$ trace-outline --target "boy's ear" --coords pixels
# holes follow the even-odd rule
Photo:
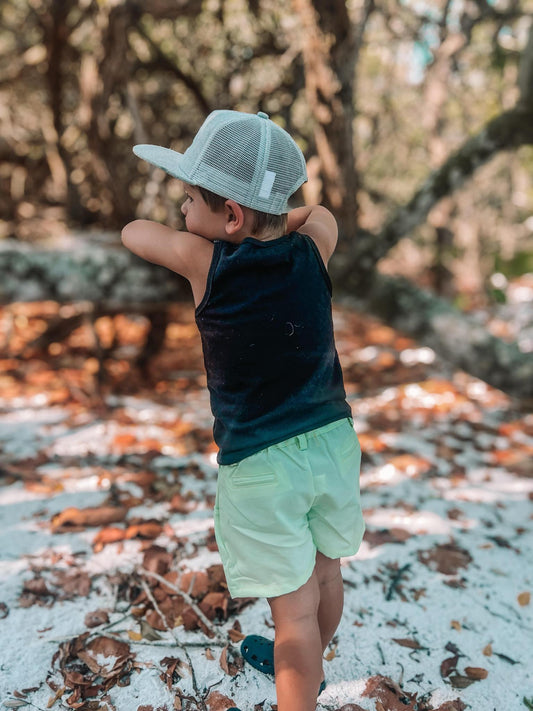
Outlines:
[[[241,205],[234,200],[228,199],[225,204],[225,208],[226,221],[225,230],[228,235],[233,235],[242,229],[244,225],[245,219],[244,211]]]

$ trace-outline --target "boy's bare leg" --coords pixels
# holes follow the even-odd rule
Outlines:
[[[320,590],[320,601],[318,611],[318,622],[321,635],[323,653],[333,637],[341,619],[344,601],[344,590],[342,576],[340,570],[340,560],[328,558],[317,551],[315,571],[316,571]]]
[[[269,600],[275,626],[274,655],[278,711],[314,711],[320,684],[324,677],[322,667],[322,656],[338,625],[342,612],[343,596],[339,560],[329,559],[318,552],[315,568],[311,577],[302,587],[291,593]]]
[[[275,627],[274,656],[277,701],[278,711],[315,711],[316,701],[322,674],[322,646],[320,630],[318,622],[318,610],[320,601],[319,584],[315,569],[309,580],[296,591],[269,600]]]

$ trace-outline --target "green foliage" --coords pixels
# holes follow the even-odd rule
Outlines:
[[[505,304],[507,301],[507,296],[504,290],[495,288],[491,288],[488,292],[488,296],[493,303],[501,304]]]
[[[519,251],[510,259],[503,259],[500,255],[496,254],[494,260],[494,272],[499,272],[503,274],[509,279],[521,276],[527,273],[533,272],[533,250],[528,250],[526,251]]]

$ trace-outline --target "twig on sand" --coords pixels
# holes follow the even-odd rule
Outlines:
[[[187,660],[191,673],[192,682],[197,701],[202,711],[208,711],[204,700],[204,696],[200,693],[193,664],[189,654],[185,646],[181,642],[175,633],[173,629],[169,626],[165,617],[161,611],[158,604],[145,580],[141,579],[141,584],[145,593],[159,615],[165,627],[174,639],[177,645],[183,652]]]
[[[191,597],[190,595],[168,581],[163,577],[153,572],[141,569],[141,573],[146,576],[153,578],[177,594],[179,594],[194,611],[201,621],[217,640],[225,646],[227,642],[224,637],[216,628],[200,608]]]
[[[147,639],[135,640],[130,639],[128,644],[135,645],[165,648],[169,648],[169,642],[163,640],[160,642]],[[182,646],[191,649],[206,649],[206,642],[181,642]],[[209,640],[208,647],[218,648],[227,646],[227,643]],[[119,632],[128,632],[131,630],[123,630]]]

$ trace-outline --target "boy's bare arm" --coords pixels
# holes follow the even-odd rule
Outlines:
[[[322,206],[316,205],[297,208],[288,213],[288,231],[296,230],[311,237],[317,246],[326,266],[334,250],[337,242],[338,234],[337,222],[331,212]]]
[[[194,279],[200,274],[208,270],[213,251],[213,243],[198,235],[183,231],[178,231],[161,224],[146,220],[136,220],[124,226],[121,236],[123,244],[131,251],[142,258],[150,262],[161,265],[185,277],[190,281]]]

